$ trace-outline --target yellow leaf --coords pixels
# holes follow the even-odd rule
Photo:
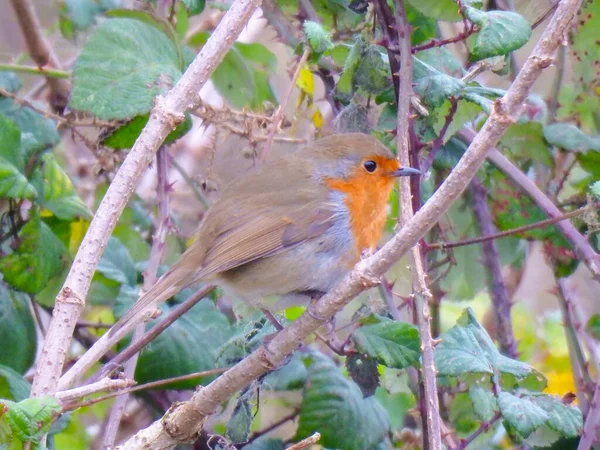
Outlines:
[[[545,390],[545,393],[550,394],[554,394],[561,397],[565,394],[569,392],[575,392],[576,390],[571,370],[564,370],[562,371],[551,371],[545,372],[548,380],[548,385]]]
[[[309,69],[308,65],[304,65],[300,71],[296,84],[299,89],[310,97],[312,98],[314,95],[314,79],[313,75]]]
[[[324,121],[323,117],[319,110],[318,109],[313,113],[312,120],[314,126],[318,129],[322,128]]]
[[[80,218],[79,220],[72,222],[70,226],[70,235],[68,247],[70,255],[75,255],[78,249],[89,226],[89,222]]]

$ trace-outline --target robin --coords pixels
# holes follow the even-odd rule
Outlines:
[[[264,296],[326,292],[338,284],[360,259],[364,251],[373,251],[382,234],[386,218],[386,207],[396,177],[421,174],[418,170],[401,166],[392,153],[374,137],[358,132],[325,137],[293,153],[264,164],[255,172],[235,180],[225,188],[220,199],[209,209],[198,229],[190,246],[175,263],[112,328],[111,334],[139,313],[170,298],[181,290],[199,281],[218,283],[226,292],[260,307]]]

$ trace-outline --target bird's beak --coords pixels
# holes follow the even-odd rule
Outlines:
[[[422,172],[416,169],[408,167],[401,167],[396,170],[390,173],[391,175],[395,177],[408,176],[415,176],[422,175]]]

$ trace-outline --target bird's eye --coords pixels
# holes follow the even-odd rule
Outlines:
[[[363,163],[364,167],[367,171],[372,173],[373,172],[376,170],[377,166],[376,162],[371,160],[368,160]]]

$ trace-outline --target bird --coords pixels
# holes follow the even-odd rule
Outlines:
[[[225,292],[262,309],[261,298],[274,295],[295,298],[302,294],[324,293],[336,286],[361,258],[364,252],[374,252],[382,235],[387,215],[387,206],[396,177],[421,175],[421,171],[408,167],[402,167],[391,151],[375,137],[360,133],[332,134],[317,140],[296,151],[261,164],[258,170],[239,177],[225,187],[220,198],[209,208],[193,236],[189,247],[172,266],[118,321],[111,329],[110,336],[137,315],[169,299],[183,289],[201,281],[218,284]]]

